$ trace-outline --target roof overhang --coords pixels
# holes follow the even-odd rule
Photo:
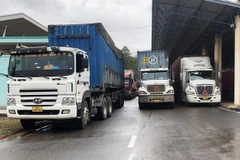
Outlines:
[[[0,36],[2,31],[2,37],[13,36],[47,36],[47,28],[39,23],[33,19],[29,17],[23,13],[18,13],[20,14],[15,14],[0,16]]]
[[[47,46],[48,44],[48,37],[46,36],[30,36],[28,37],[0,37],[0,49],[3,53],[3,50],[5,53],[8,52],[9,49],[14,48],[15,48],[17,44],[22,44],[26,46]]]
[[[213,44],[217,33],[223,37],[223,41],[227,39],[234,34],[234,25],[235,17],[240,10],[240,4],[228,1],[218,0],[153,0],[152,19],[152,50],[168,50],[170,59],[170,64],[173,63],[176,58],[181,55],[190,54],[196,54],[200,53],[203,45],[207,46]]]

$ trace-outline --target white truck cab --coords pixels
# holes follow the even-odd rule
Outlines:
[[[214,73],[213,69],[211,65],[210,58],[206,56],[197,56],[193,57],[185,57],[181,58],[181,71],[180,75],[181,87],[181,96],[186,105],[188,105],[188,103],[210,103],[214,104],[218,106],[220,104],[221,100],[221,91],[219,87],[219,85],[214,78]]]
[[[172,86],[173,82],[174,81],[171,81],[169,76],[169,72],[168,68],[149,68],[145,69],[141,69],[140,71],[141,77],[141,87],[139,87],[139,107],[143,107],[140,105],[144,104],[155,103],[171,103],[173,106],[174,100],[174,90]]]

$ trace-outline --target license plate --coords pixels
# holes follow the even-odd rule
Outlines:
[[[32,107],[32,112],[42,112],[43,111],[42,106],[36,106]]]
[[[208,97],[203,97],[203,100],[208,100]]]
[[[153,100],[154,103],[158,103],[162,101],[159,100]]]

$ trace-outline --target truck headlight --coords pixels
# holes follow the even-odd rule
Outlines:
[[[64,97],[62,101],[62,105],[74,105],[75,103],[75,98],[73,97]]]
[[[219,90],[218,89],[215,93],[215,95],[221,95],[221,91]]]
[[[172,93],[174,93],[174,91],[175,90],[171,89],[166,92],[167,94]]]
[[[191,90],[188,90],[186,91],[187,95],[194,95],[195,93],[195,92]]]
[[[139,91],[139,95],[143,95],[148,94],[144,91]]]
[[[10,106],[15,106],[16,105],[16,101],[15,98],[7,98],[7,105]]]

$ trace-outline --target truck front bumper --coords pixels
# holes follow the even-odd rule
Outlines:
[[[193,95],[187,95],[187,102],[192,103],[220,103],[221,101],[221,95],[217,95],[205,97],[201,96]]]
[[[34,112],[32,107],[28,107],[23,106],[20,104],[19,104],[15,106],[7,106],[7,114],[8,118],[23,119],[28,119],[47,120],[51,120],[55,119],[58,120],[65,119],[69,119],[76,118],[77,116],[76,105],[71,106],[67,106],[57,105],[57,104],[53,106],[44,107],[38,106],[41,107],[42,111]],[[15,115],[14,113],[15,111]],[[68,112],[70,113],[67,113]]]
[[[173,103],[174,101],[174,96],[173,94],[171,95],[139,95],[139,103]]]

